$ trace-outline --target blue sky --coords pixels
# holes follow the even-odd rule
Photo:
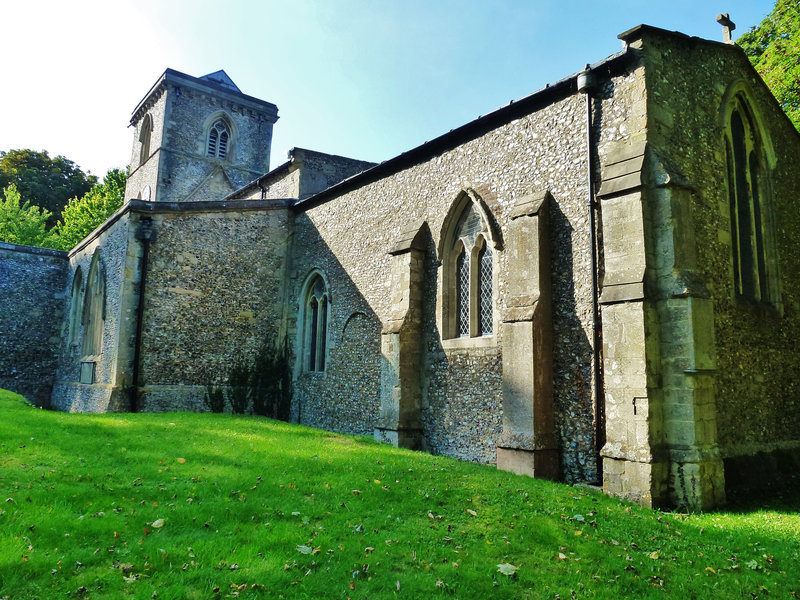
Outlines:
[[[129,163],[132,133],[127,127],[132,109],[167,66],[197,76],[223,68],[245,93],[276,103],[279,109],[272,150],[272,167],[279,165],[293,145],[380,162],[563,77],[622,48],[617,35],[640,22],[718,41],[723,36],[714,16],[725,10],[737,24],[734,38],[760,22],[772,8],[772,0],[622,0],[618,1],[552,0],[316,0],[258,1],[180,0],[46,0],[42,2],[3,2],[0,6],[5,78],[0,100],[0,150],[27,147],[64,155],[95,174]]]

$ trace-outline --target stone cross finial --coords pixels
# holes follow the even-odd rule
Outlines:
[[[724,13],[717,15],[716,20],[723,28],[723,37],[725,43],[733,43],[731,33],[736,28],[735,23],[730,20],[728,13]]]

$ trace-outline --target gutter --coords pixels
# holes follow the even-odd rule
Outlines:
[[[296,203],[293,207],[299,210],[307,210],[328,200],[431,159],[465,142],[476,138],[494,129],[549,105],[576,92],[576,78],[579,73],[575,73],[493,111],[410,150],[394,157],[303,200]],[[611,77],[626,72],[629,59],[634,56],[634,51],[627,48],[593,64],[589,67],[595,73]]]

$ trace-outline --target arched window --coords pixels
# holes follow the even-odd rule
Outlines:
[[[141,143],[140,150],[139,165],[144,164],[148,159],[150,155],[150,143],[153,126],[152,116],[148,113],[144,118],[142,124],[139,137],[140,145]]]
[[[69,344],[75,346],[78,344],[80,334],[81,316],[82,303],[81,300],[81,290],[83,282],[81,267],[78,267],[73,278],[71,293],[71,300],[69,324]]]
[[[303,341],[303,367],[305,371],[320,372],[325,370],[326,361],[328,318],[330,299],[325,282],[321,275],[315,274],[305,287],[306,291],[304,306]]]
[[[82,313],[83,332],[82,351],[83,356],[99,355],[102,351],[102,340],[105,315],[105,276],[98,250],[93,256],[85,291]]]
[[[443,228],[443,237],[439,247],[443,270],[442,285],[442,333],[444,338],[473,338],[493,335],[494,314],[493,309],[493,241],[486,216],[482,212],[479,202],[469,194],[463,193],[456,202]]]
[[[726,141],[726,149],[732,253],[735,296],[754,301],[767,302],[773,299],[770,290],[770,279],[767,243],[767,222],[764,198],[767,188],[765,184],[766,174],[764,154],[755,121],[747,105],[741,95],[734,98],[734,107],[730,114],[729,130]]]
[[[492,283],[493,273],[493,260],[491,247],[482,238],[483,244],[477,254],[477,282],[476,287],[478,322],[478,335],[491,335],[493,328],[493,287]]]
[[[230,134],[229,127],[223,119],[218,119],[211,127],[208,138],[207,153],[208,157],[223,159],[227,157],[229,149]]]

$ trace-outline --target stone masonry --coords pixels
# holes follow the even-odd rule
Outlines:
[[[285,163],[268,170],[276,105],[247,96],[221,71],[197,78],[167,69],[135,109],[131,175],[123,208],[68,254],[13,247],[0,247],[0,299],[20,309],[0,316],[0,385],[26,393],[36,402],[71,411],[204,410],[207,384],[226,387],[233,363],[252,357],[264,343],[289,362],[292,420],[316,427],[375,437],[384,442],[490,464],[519,473],[569,482],[599,482],[607,492],[648,505],[703,509],[723,503],[730,488],[759,484],[800,466],[800,362],[792,343],[800,334],[800,219],[794,206],[800,194],[800,138],[738,47],[640,25],[620,35],[623,51],[381,164],[294,148]]]

